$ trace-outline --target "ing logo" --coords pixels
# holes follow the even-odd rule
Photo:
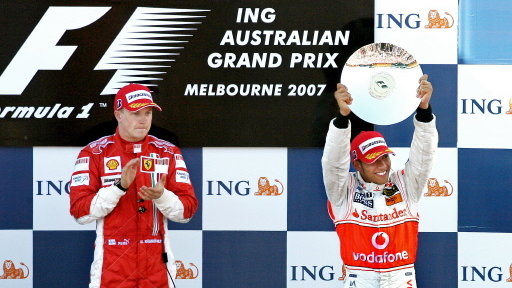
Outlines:
[[[422,18],[419,13],[413,13],[409,14],[397,13],[393,14],[389,13],[378,13],[376,19],[375,18],[376,28],[383,29],[390,29],[394,28],[407,29],[417,29],[422,28],[421,22],[425,23],[425,20],[422,21]],[[448,29],[453,27],[455,23],[454,17],[448,12],[443,12],[446,17],[442,17],[441,13],[437,10],[432,9],[427,12],[429,13],[422,14],[427,16],[427,24],[422,27],[427,29]]]
[[[504,111],[506,108],[506,104],[502,103],[507,101],[502,98],[500,99],[461,99],[461,110],[460,114],[473,115],[477,114],[486,115],[492,114],[493,115],[501,115],[503,114],[508,115],[512,115],[512,96],[508,100],[508,110]]]
[[[430,10],[428,14],[428,25],[425,26],[425,28],[430,29],[439,28],[443,28],[445,29],[453,27],[453,26],[455,22],[453,16],[447,12],[444,13],[451,18],[451,23],[450,25],[450,20],[445,17],[443,18],[440,17],[440,13],[436,10]]]
[[[284,187],[282,183],[278,180],[276,179],[274,180],[275,182],[280,184],[280,191],[277,185],[270,185],[270,182],[267,177],[260,177],[258,181],[258,191],[254,193],[254,195],[271,196],[275,196],[282,195],[284,191]]]
[[[30,272],[28,266],[26,265],[22,262],[20,262],[20,266],[24,266],[26,270],[26,274],[24,269],[22,268],[17,268],[12,260],[5,260],[3,264],[3,275],[0,275],[0,279],[23,279],[28,278]]]
[[[278,196],[283,195],[285,188],[282,182],[277,179],[273,179],[275,183],[271,183],[271,181],[266,177],[259,177],[256,186],[255,181],[244,180],[236,181],[207,180],[207,188],[206,186],[207,195],[215,195],[219,196],[224,195],[230,195],[247,196],[251,195],[260,196]]]
[[[430,197],[432,196],[436,197],[445,196],[451,196],[453,193],[453,187],[449,181],[445,180],[443,181],[448,185],[442,186],[440,185],[438,180],[435,178],[429,178],[427,181],[427,189],[428,189],[426,193],[424,193],[424,196]],[[448,187],[449,184],[449,189]]]
[[[506,278],[507,273],[502,270],[506,270],[506,268],[499,266],[480,266],[482,267],[474,266],[461,266],[462,269],[461,274],[462,278],[461,281],[466,282],[496,282],[494,283],[503,282],[512,282],[512,263],[508,269],[509,278]]]
[[[190,268],[186,268],[182,260],[176,260],[175,262],[177,270],[176,273],[176,279],[195,279],[197,278],[199,274],[199,270],[196,265],[192,264],[194,263],[189,263],[190,266],[194,268],[195,269]]]

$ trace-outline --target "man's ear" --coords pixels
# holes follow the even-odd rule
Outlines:
[[[353,163],[354,168],[358,171],[361,171],[362,165],[360,160],[355,160]]]
[[[120,114],[121,114],[120,110],[115,110],[114,113],[114,115],[117,121],[121,120],[120,119]]]

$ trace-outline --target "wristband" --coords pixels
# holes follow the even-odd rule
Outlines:
[[[128,188],[126,188],[122,187],[121,183],[121,179],[119,178],[114,182],[114,186],[115,186],[119,189],[124,192],[128,190]]]

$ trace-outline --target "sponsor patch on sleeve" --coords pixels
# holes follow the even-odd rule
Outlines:
[[[177,170],[176,171],[176,182],[192,184],[190,182],[189,173],[185,171]]]
[[[72,175],[71,184],[72,187],[77,186],[89,185],[89,182],[90,178],[89,173],[82,173],[80,174]]]
[[[116,180],[121,178],[121,175],[112,175],[110,176],[105,176],[101,177],[102,186],[109,186],[113,184]]]
[[[175,167],[178,168],[185,168],[185,169],[187,168],[183,157],[181,154],[176,154],[174,155],[175,157]]]
[[[90,157],[81,157],[83,158],[78,158],[75,163],[74,172],[83,171],[88,171],[89,169],[89,165]]]

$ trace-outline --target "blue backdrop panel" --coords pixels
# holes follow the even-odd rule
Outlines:
[[[186,149],[182,149],[183,156],[190,174],[190,178],[194,187],[196,196],[199,202],[199,206],[197,211],[193,218],[185,225],[178,223],[168,221],[168,228],[172,230],[202,230],[202,169],[202,148],[188,148]]]
[[[322,170],[321,166],[322,148],[314,148],[296,149],[288,148],[288,155],[288,231],[331,231],[335,230],[327,212],[327,199],[323,182]]]
[[[32,178],[33,173],[32,168],[33,159],[32,154],[32,148],[10,148],[0,147],[0,213],[1,217],[0,226],[1,229],[33,229],[33,215]]]
[[[457,233],[435,232],[423,232],[419,234],[419,245],[416,265],[417,281],[418,287],[457,287],[457,267],[458,259],[457,255],[458,251],[458,242]]]
[[[510,161],[512,158],[512,150],[496,149],[458,149],[458,155],[459,177],[459,224],[458,232],[504,232],[508,233],[512,232],[512,202],[510,199],[510,187],[512,187],[512,178],[509,171],[505,171],[503,165],[495,165],[502,161]]]
[[[286,287],[286,250],[287,246],[286,237],[286,232],[251,231],[251,232],[229,232],[203,231],[203,288],[239,288]]]
[[[510,48],[512,45],[512,31],[510,28],[512,25],[512,19],[509,12],[512,11],[512,2],[508,0],[490,0],[486,1],[476,0],[459,1],[459,15],[460,19],[459,30],[459,48],[458,55],[460,64],[512,64],[512,51]]]
[[[33,236],[34,246],[33,250],[34,276],[34,287],[88,287],[90,275],[90,268],[93,258],[95,231],[34,231]]]

